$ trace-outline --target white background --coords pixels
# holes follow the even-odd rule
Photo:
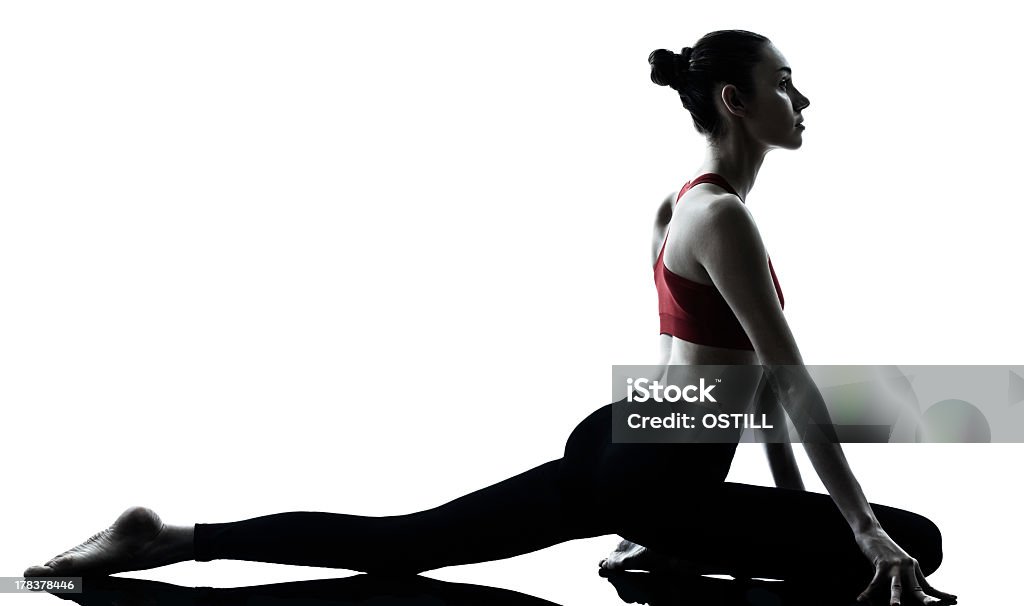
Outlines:
[[[0,12],[0,395],[5,419],[0,461],[4,482],[0,575],[13,576],[94,533],[133,503],[152,507],[171,523],[228,521],[281,511],[312,510],[381,515],[424,509],[557,457],[574,423],[608,400],[610,365],[654,362],[659,321],[649,259],[650,229],[658,202],[696,173],[704,147],[673,91],[651,84],[645,57],[654,48],[691,46],[705,31],[739,27],[768,35],[789,60],[796,84],[810,99],[802,150],[770,152],[749,198],[786,296],[786,312],[806,362],[814,364],[1020,364],[1019,237],[1024,214],[1016,187],[1022,92],[1016,20],[995,1],[950,8],[888,2],[842,10],[809,3],[664,4],[220,2],[35,2],[4,2]],[[846,447],[852,465],[870,500],[922,512],[944,529],[946,560],[931,580],[971,605],[1008,597],[1021,544],[1018,445]],[[616,542],[609,537],[565,544],[511,560],[437,571],[434,577],[510,588],[565,604],[618,604],[595,564]],[[345,574],[335,571],[218,560],[129,574],[186,585],[228,586]],[[730,480],[768,484],[768,468],[754,445],[741,449]],[[806,466],[809,487],[822,489]]]

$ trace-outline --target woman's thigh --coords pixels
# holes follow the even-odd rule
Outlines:
[[[621,403],[614,403],[598,409],[579,424],[568,439],[562,461],[562,482],[564,499],[568,506],[582,516],[588,516],[592,526],[611,527],[618,519],[653,515],[659,512],[669,513],[677,509],[680,502],[692,500],[717,488],[724,481],[736,449],[736,444],[619,443],[612,439],[612,408]]]

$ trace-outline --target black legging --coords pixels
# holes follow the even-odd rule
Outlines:
[[[618,403],[604,406],[579,423],[568,439],[563,457],[429,510],[400,516],[370,517],[318,512],[279,513],[231,523],[195,525],[195,560],[231,559],[347,569],[366,572],[414,573],[452,565],[489,561],[527,553],[572,539],[616,534],[651,549],[690,560],[705,568],[739,575],[866,587],[874,571],[857,547],[848,525],[828,495],[724,482],[737,444],[632,444],[611,442],[611,412]],[[934,571],[941,561],[941,536],[935,524],[920,515],[872,503],[874,513],[890,536],[919,562],[926,575]]]

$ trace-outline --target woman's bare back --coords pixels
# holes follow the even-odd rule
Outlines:
[[[700,227],[709,207],[724,195],[731,195],[719,186],[709,183],[700,183],[689,189],[676,204],[676,194],[669,195],[663,202],[657,214],[653,240],[652,263],[653,267],[663,245],[665,249],[663,261],[667,269],[676,275],[696,283],[712,286],[713,282],[697,258],[696,251],[703,241]],[[710,346],[693,343],[665,334],[661,334],[659,346],[659,365],[672,365],[759,364],[755,351]]]

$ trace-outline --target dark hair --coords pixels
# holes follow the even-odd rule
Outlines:
[[[678,92],[684,107],[691,113],[694,125],[698,132],[714,140],[722,135],[725,125],[715,108],[712,96],[714,84],[722,82],[734,84],[741,93],[751,94],[753,90],[753,68],[761,60],[764,46],[771,42],[767,37],[745,30],[722,30],[706,34],[691,48],[686,46],[679,54],[663,49],[654,50],[649,56],[652,82],[662,86],[669,86]]]

